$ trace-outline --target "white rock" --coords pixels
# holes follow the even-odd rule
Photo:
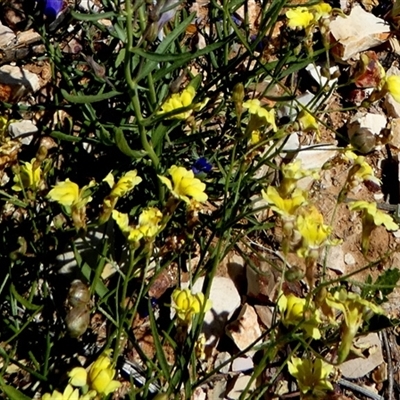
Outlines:
[[[356,132],[361,128],[368,129],[371,133],[375,135],[379,135],[382,129],[386,128],[387,121],[386,117],[380,114],[366,113],[358,112],[352,117],[347,126],[348,128],[348,135],[350,139],[354,134]]]
[[[311,63],[305,68],[312,77],[320,86],[320,87],[324,87],[326,86],[329,88],[333,87],[336,83],[338,79],[339,78],[329,79],[321,75],[321,66],[316,66],[315,64]],[[329,68],[329,72],[331,75],[340,69],[339,68],[338,66],[334,66]]]
[[[245,304],[242,308],[240,313],[237,319],[231,323],[226,327],[227,334],[230,336],[236,345],[240,350],[243,350],[260,338],[262,334],[258,321],[257,314],[252,306]],[[253,354],[255,351],[249,351],[248,354]]]
[[[345,264],[349,265],[353,265],[357,262],[356,261],[354,257],[351,253],[346,253],[344,258]]]
[[[1,21],[0,24],[0,49],[3,49],[7,47],[12,41],[16,39],[16,36],[12,30],[8,27],[1,24]]]
[[[344,253],[342,247],[342,246],[337,245],[339,246],[333,246],[328,249],[328,254],[326,262],[327,262],[327,266],[328,268],[337,272],[341,274],[345,274],[346,267],[344,259]],[[322,252],[321,257],[323,263],[323,259],[325,255],[325,254],[326,253]]]
[[[371,13],[365,11],[360,5],[355,5],[348,17],[339,16],[334,20],[330,24],[329,30],[335,40],[339,42],[337,46],[333,50],[334,54],[344,61],[349,59],[363,51],[370,49],[383,43],[389,38],[390,30],[390,26],[383,19],[376,17]]]
[[[243,372],[254,369],[254,363],[251,357],[239,357],[233,360],[231,370],[234,372]]]
[[[297,154],[294,160],[302,160],[302,168],[306,170],[311,169],[315,169],[320,171],[323,165],[330,160],[334,158],[337,154],[337,149],[335,145],[329,144],[322,144],[318,146],[306,146],[302,147],[301,151]],[[308,190],[313,182],[315,180],[311,177],[306,177],[299,180],[298,183],[298,187],[304,190]]]
[[[227,352],[221,352],[217,354],[216,359],[214,365],[215,368],[219,368],[218,367],[231,359],[231,355]],[[228,374],[230,370],[230,364],[228,363],[218,371],[223,374]]]
[[[200,387],[197,387],[194,391],[191,398],[193,399],[191,400],[206,400],[207,396],[205,391]]]
[[[226,324],[228,320],[240,305],[241,299],[239,294],[232,280],[224,277],[215,277],[211,283],[210,299],[212,303],[212,307],[205,315],[203,327],[203,332],[206,337],[206,344],[209,345],[216,346],[225,329]],[[192,290],[194,294],[202,291],[204,280],[201,276],[194,284]]]
[[[251,378],[251,376],[245,375],[240,375],[237,379],[233,387],[229,392],[227,395],[226,399],[229,400],[235,400],[239,399],[247,386]],[[249,398],[249,394],[255,389],[256,385],[255,381],[254,379],[251,385],[244,398]]]
[[[5,65],[0,68],[0,83],[11,85],[20,85],[24,86],[27,92],[35,92],[40,89],[40,84],[39,77],[35,74],[28,71],[21,67],[13,66],[9,65]]]
[[[296,152],[299,150],[300,146],[299,136],[297,132],[293,132],[295,133],[291,133],[286,141],[286,142],[282,148],[281,156],[284,158],[288,157],[288,153],[291,153]]]
[[[34,125],[32,121],[28,120],[24,120],[11,123],[8,128],[11,137],[15,139],[20,139],[21,143],[25,145],[29,145],[33,139],[33,134],[38,133],[38,128]]]
[[[367,348],[370,354],[365,358],[357,357],[357,358],[346,361],[339,366],[343,376],[348,379],[356,379],[364,376],[384,362],[381,343],[377,333],[369,333],[368,335],[360,337],[353,341],[353,344],[361,350],[364,355]]]
[[[100,9],[99,8],[92,0],[81,0],[79,4],[79,8],[84,11],[89,12],[99,12]]]

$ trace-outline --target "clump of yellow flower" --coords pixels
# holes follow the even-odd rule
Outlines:
[[[303,358],[291,357],[291,359],[288,363],[288,370],[291,375],[296,378],[300,390],[302,394],[310,394],[314,398],[326,398],[326,391],[333,391],[333,387],[331,383],[328,379],[328,377],[334,370],[333,366],[318,358],[314,360],[307,358]]]
[[[189,204],[190,204],[191,200],[192,199],[198,202],[203,203],[207,200],[208,196],[205,192],[206,185],[197,178],[195,178],[193,171],[187,170],[183,167],[174,165],[167,170],[170,175],[173,181],[163,176],[159,176],[160,181],[165,184],[171,192],[173,196]]]
[[[42,171],[40,165],[36,165],[35,158],[28,162],[24,162],[22,166],[19,168],[19,172],[15,174],[14,179],[15,184],[11,188],[16,191],[20,191],[23,189],[30,189],[35,190],[39,188],[41,182],[42,176]]]
[[[302,179],[302,178],[311,176],[312,178],[317,179],[319,178],[319,174],[317,170],[310,169],[306,170],[302,168],[302,160],[297,160],[287,164],[282,165],[281,170],[283,178],[279,187],[279,191],[282,196],[286,197],[292,193],[296,188],[298,180]]]
[[[369,239],[371,233],[375,227],[383,225],[387,230],[392,231],[398,230],[399,226],[396,224],[391,216],[377,209],[376,203],[370,203],[366,201],[357,201],[349,203],[350,210],[362,212],[362,250],[364,254],[368,251],[369,245]]]
[[[86,205],[93,199],[90,195],[89,188],[94,186],[95,182],[93,181],[80,189],[78,185],[67,178],[65,181],[59,182],[51,189],[47,196],[51,201],[55,201],[66,208],[66,210],[72,217],[74,224],[77,229],[86,227]]]
[[[345,159],[352,161],[353,165],[348,174],[347,180],[346,182],[350,189],[357,187],[361,183],[365,181],[370,181],[375,183],[379,185],[382,182],[376,177],[372,168],[366,161],[364,156],[357,156],[354,152],[350,151],[345,151]]]
[[[268,110],[261,106],[260,100],[256,99],[250,99],[242,104],[243,108],[248,109],[251,116],[247,127],[246,132],[250,135],[257,130],[262,126],[267,125],[271,126],[274,132],[277,132],[277,127],[275,121],[275,114],[274,109]]]
[[[317,121],[315,117],[309,112],[305,110],[302,110],[299,115],[298,117],[298,121],[302,130],[306,132],[309,131],[317,131],[318,134],[319,132],[319,126]]]
[[[357,294],[349,292],[343,288],[333,294],[329,293],[326,297],[326,301],[327,305],[342,312],[344,318],[342,323],[341,332],[341,340],[338,352],[338,363],[345,361],[350,351],[352,344],[352,342],[363,322],[370,317],[371,312],[377,314],[383,313],[382,309],[376,305],[362,298]]]
[[[339,244],[339,240],[330,240],[329,237],[332,231],[332,227],[328,225],[324,224],[324,220],[322,214],[313,206],[311,206],[296,218],[296,230],[300,233],[301,237],[300,245],[297,251],[298,256],[304,258],[317,259],[318,257],[320,248],[326,245],[335,245]]]
[[[177,313],[178,318],[180,322],[186,325],[190,324],[190,323],[195,315],[200,313],[204,306],[204,312],[205,312],[211,309],[211,301],[208,299],[206,300],[203,293],[192,294],[189,289],[175,289],[172,294],[173,306]]]
[[[395,101],[400,103],[400,76],[394,75],[390,75],[392,76],[387,76],[385,80],[384,91],[389,92],[394,99]]]
[[[78,389],[74,389],[71,385],[67,385],[63,393],[59,392],[55,390],[50,394],[51,393],[46,393],[42,396],[42,400],[77,400],[80,398],[79,391]]]
[[[291,293],[287,295],[281,294],[278,300],[277,306],[282,317],[282,322],[285,327],[295,326],[305,331],[308,337],[312,337],[314,339],[321,339],[321,334],[318,327],[321,322],[320,314],[318,310],[317,311],[311,302],[307,303],[306,299],[300,298]]]
[[[142,211],[142,212],[139,216],[137,225],[129,225],[129,218],[128,214],[119,212],[120,211],[114,210],[112,212],[112,216],[121,230],[126,236],[129,242],[133,244],[137,244],[143,238],[150,240],[154,238],[158,234],[161,229],[161,222],[163,218],[163,215],[160,210],[155,207],[150,207]]]
[[[137,175],[137,170],[132,170],[127,172],[115,183],[114,177],[111,172],[102,180],[107,182],[111,189],[110,193],[103,201],[103,208],[102,213],[100,217],[99,223],[101,224],[106,222],[109,218],[113,210],[117,203],[118,199],[124,196],[134,189],[134,187],[142,182],[142,178]]]
[[[330,17],[332,12],[332,8],[329,3],[321,2],[318,4],[310,7],[310,10],[313,12],[315,21],[319,21],[322,18],[328,18]]]
[[[303,29],[307,28],[312,24],[314,20],[314,16],[307,7],[297,7],[287,11],[285,14],[288,20],[288,27],[292,29]]]
[[[175,93],[170,96],[161,107],[159,114],[163,114],[171,112],[181,108],[190,106],[195,96],[195,88],[189,85],[188,87],[184,89],[181,93]],[[184,112],[176,114],[168,118],[186,119],[192,114],[193,110],[189,110]]]
[[[87,377],[88,375],[86,370],[82,367],[76,367],[67,373],[70,379],[69,382],[72,386],[77,387],[82,387],[86,385],[87,383]]]

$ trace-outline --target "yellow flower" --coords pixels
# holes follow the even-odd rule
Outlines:
[[[90,388],[94,390],[102,396],[106,396],[114,391],[122,385],[119,381],[113,380],[116,372],[112,366],[110,356],[111,350],[108,350],[95,361],[91,366],[89,370],[88,377],[89,384]]]
[[[370,181],[375,183],[379,185],[381,183],[379,179],[375,177],[374,171],[370,165],[365,161],[365,157],[356,155],[353,151],[345,151],[345,159],[349,160],[353,163],[353,167],[349,170],[347,181],[350,188],[353,188],[357,186],[361,183],[365,181]]]
[[[400,76],[394,75],[390,76],[387,76],[386,79],[385,88],[392,96],[395,100],[395,101],[400,103]]]
[[[150,207],[150,208],[143,210],[139,217],[138,221],[138,225],[129,225],[129,218],[128,214],[122,213],[116,210],[112,210],[112,216],[121,230],[127,237],[129,242],[134,243],[139,242],[143,238],[153,239],[161,229],[160,223],[163,217],[161,211],[154,207]]]
[[[296,8],[288,10],[285,15],[288,19],[288,27],[294,29],[298,28],[303,29],[304,29],[310,26],[314,20],[314,15],[305,7],[296,7]]]
[[[112,197],[116,197],[120,198],[124,196],[143,180],[142,178],[137,176],[137,170],[132,170],[125,173],[124,176],[119,179],[117,183],[112,185],[112,189],[110,195]],[[111,182],[111,180],[107,180],[107,182]]]
[[[382,309],[374,304],[362,298],[358,295],[354,293],[348,292],[343,288],[333,294],[328,293],[325,300],[328,305],[329,306],[338,310],[343,313],[344,320],[342,324],[341,335],[341,341],[338,353],[338,362],[340,363],[346,360],[350,350],[354,338],[363,322],[369,315],[371,311],[374,313],[379,314],[384,313]]]
[[[320,315],[318,310],[313,310],[310,303],[307,305],[306,299],[296,297],[295,295],[290,293],[289,295],[280,294],[277,305],[282,318],[282,322],[286,327],[291,326],[297,326],[305,331],[308,336],[314,339],[321,339],[321,334],[317,326],[321,323]]]
[[[382,225],[388,230],[394,231],[399,229],[398,225],[394,222],[392,217],[377,209],[376,203],[371,203],[364,201],[357,201],[349,203],[350,210],[362,212],[362,250],[364,254],[368,251],[369,243],[369,238],[371,233],[375,227]]]
[[[315,397],[325,398],[325,392],[334,390],[331,383],[328,379],[328,376],[333,372],[334,368],[333,366],[320,359],[312,360],[308,358],[303,358],[291,357],[291,359],[288,363],[288,370],[291,375],[296,378],[300,391],[304,394],[311,392]]]
[[[180,321],[186,324],[190,323],[194,315],[200,313],[204,304],[204,312],[208,311],[211,307],[211,301],[209,300],[206,301],[203,293],[192,294],[189,289],[175,289],[172,294],[173,306],[176,309],[177,315]]]
[[[86,370],[82,367],[76,367],[67,373],[70,378],[69,382],[72,386],[77,387],[81,387],[87,384],[87,374]]]
[[[306,199],[305,194],[301,189],[297,189],[292,193],[290,198],[286,199],[282,198],[278,191],[275,187],[269,186],[266,191],[262,189],[262,198],[266,201],[271,205],[271,209],[280,215],[284,218],[292,219],[295,215],[300,206],[306,203]]]
[[[60,204],[66,207],[70,207],[81,208],[85,206],[89,202],[92,200],[92,197],[87,194],[86,190],[94,185],[93,181],[86,186],[84,186],[81,190],[76,183],[72,182],[67,178],[65,181],[59,182],[53,187],[48,194],[49,199],[52,201],[56,201]]]
[[[312,114],[305,110],[304,110],[300,112],[298,119],[299,122],[302,130],[307,132],[308,131],[313,131],[311,130],[319,131],[319,127],[318,123],[316,119]]]
[[[195,90],[193,86],[189,86],[184,89],[182,93],[178,94],[179,93],[172,94],[168,100],[161,106],[161,111],[159,111],[159,114],[163,114],[168,113],[181,108],[190,106],[195,96]],[[188,110],[188,111],[173,115],[168,118],[186,119],[192,114],[193,110]]]
[[[184,167],[180,167],[173,165],[168,171],[172,178],[172,182],[167,178],[163,176],[159,176],[159,179],[165,184],[175,197],[184,201],[188,204],[190,204],[190,197],[195,200],[201,203],[207,201],[208,196],[204,191],[207,186],[198,179],[194,177],[193,171],[187,171]]]
[[[24,188],[30,188],[34,190],[38,188],[41,180],[41,176],[42,172],[40,166],[34,168],[34,164],[36,160],[35,158],[28,162],[24,162],[20,168],[19,173],[15,175],[13,179],[15,183],[12,189],[16,191],[20,191]]]
[[[299,215],[296,222],[296,227],[302,238],[301,247],[297,250],[297,254],[301,257],[306,258],[310,257],[314,259],[318,257],[318,250],[323,246],[328,244],[335,245],[339,243],[339,241],[328,240],[333,228],[323,223],[323,215],[312,205],[308,210],[304,212],[304,215]]]
[[[59,392],[55,390],[52,394],[48,393],[47,393],[42,396],[42,400],[78,400],[79,398],[79,393],[78,389],[74,389],[71,385],[67,385],[63,393],[62,394]]]
[[[264,125],[271,125],[273,130],[277,132],[277,127],[275,121],[275,113],[273,109],[269,111],[262,107],[261,106],[261,102],[257,99],[250,99],[243,103],[242,107],[248,109],[251,116],[248,127],[249,132],[251,133],[259,128]]]
[[[195,343],[195,351],[196,357],[200,360],[205,360],[206,358],[205,346],[206,344],[206,338],[204,334],[205,333],[201,333]]]
[[[329,18],[332,12],[332,7],[328,4],[324,2],[322,2],[318,4],[311,7],[310,6],[310,10],[313,12],[315,21],[317,21],[322,18]]]
[[[139,224],[138,228],[144,237],[150,238],[156,236],[160,229],[160,223],[163,217],[163,215],[159,209],[155,207],[150,207],[142,211],[140,215],[138,220]]]
[[[258,130],[254,130],[253,132],[252,130],[250,141],[251,145],[255,145],[259,143],[261,141],[262,137],[261,132]]]

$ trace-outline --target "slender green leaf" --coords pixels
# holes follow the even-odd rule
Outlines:
[[[0,376],[0,385],[1,389],[7,397],[10,400],[31,400],[31,398],[25,395],[17,389],[9,385],[5,384],[4,380]]]
[[[19,303],[27,309],[30,310],[34,311],[38,310],[41,306],[37,305],[35,305],[30,302],[18,293],[14,285],[12,284],[11,283],[10,288],[12,294]]]
[[[71,95],[67,93],[64,89],[61,89],[62,94],[66,100],[72,103],[79,104],[92,103],[101,101],[106,100],[111,98],[122,94],[122,93],[115,91],[113,91],[96,95]]]
[[[121,151],[123,153],[129,157],[136,158],[134,159],[139,159],[143,158],[146,154],[144,151],[132,150],[127,142],[123,132],[121,128],[116,128],[114,129],[115,135],[115,142],[117,146]]]
[[[74,19],[82,21],[97,21],[101,19],[110,19],[116,17],[118,17],[118,14],[114,12],[95,13],[91,14],[86,14],[77,12],[73,10],[71,10],[71,15]]]

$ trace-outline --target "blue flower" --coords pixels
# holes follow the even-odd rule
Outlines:
[[[211,171],[212,167],[212,164],[209,163],[205,157],[201,157],[196,160],[196,161],[192,166],[192,170],[195,175],[197,175],[201,173],[205,173],[206,174]]]
[[[63,7],[63,0],[40,0],[40,2],[39,3],[43,11],[43,14],[47,17],[54,20]]]

